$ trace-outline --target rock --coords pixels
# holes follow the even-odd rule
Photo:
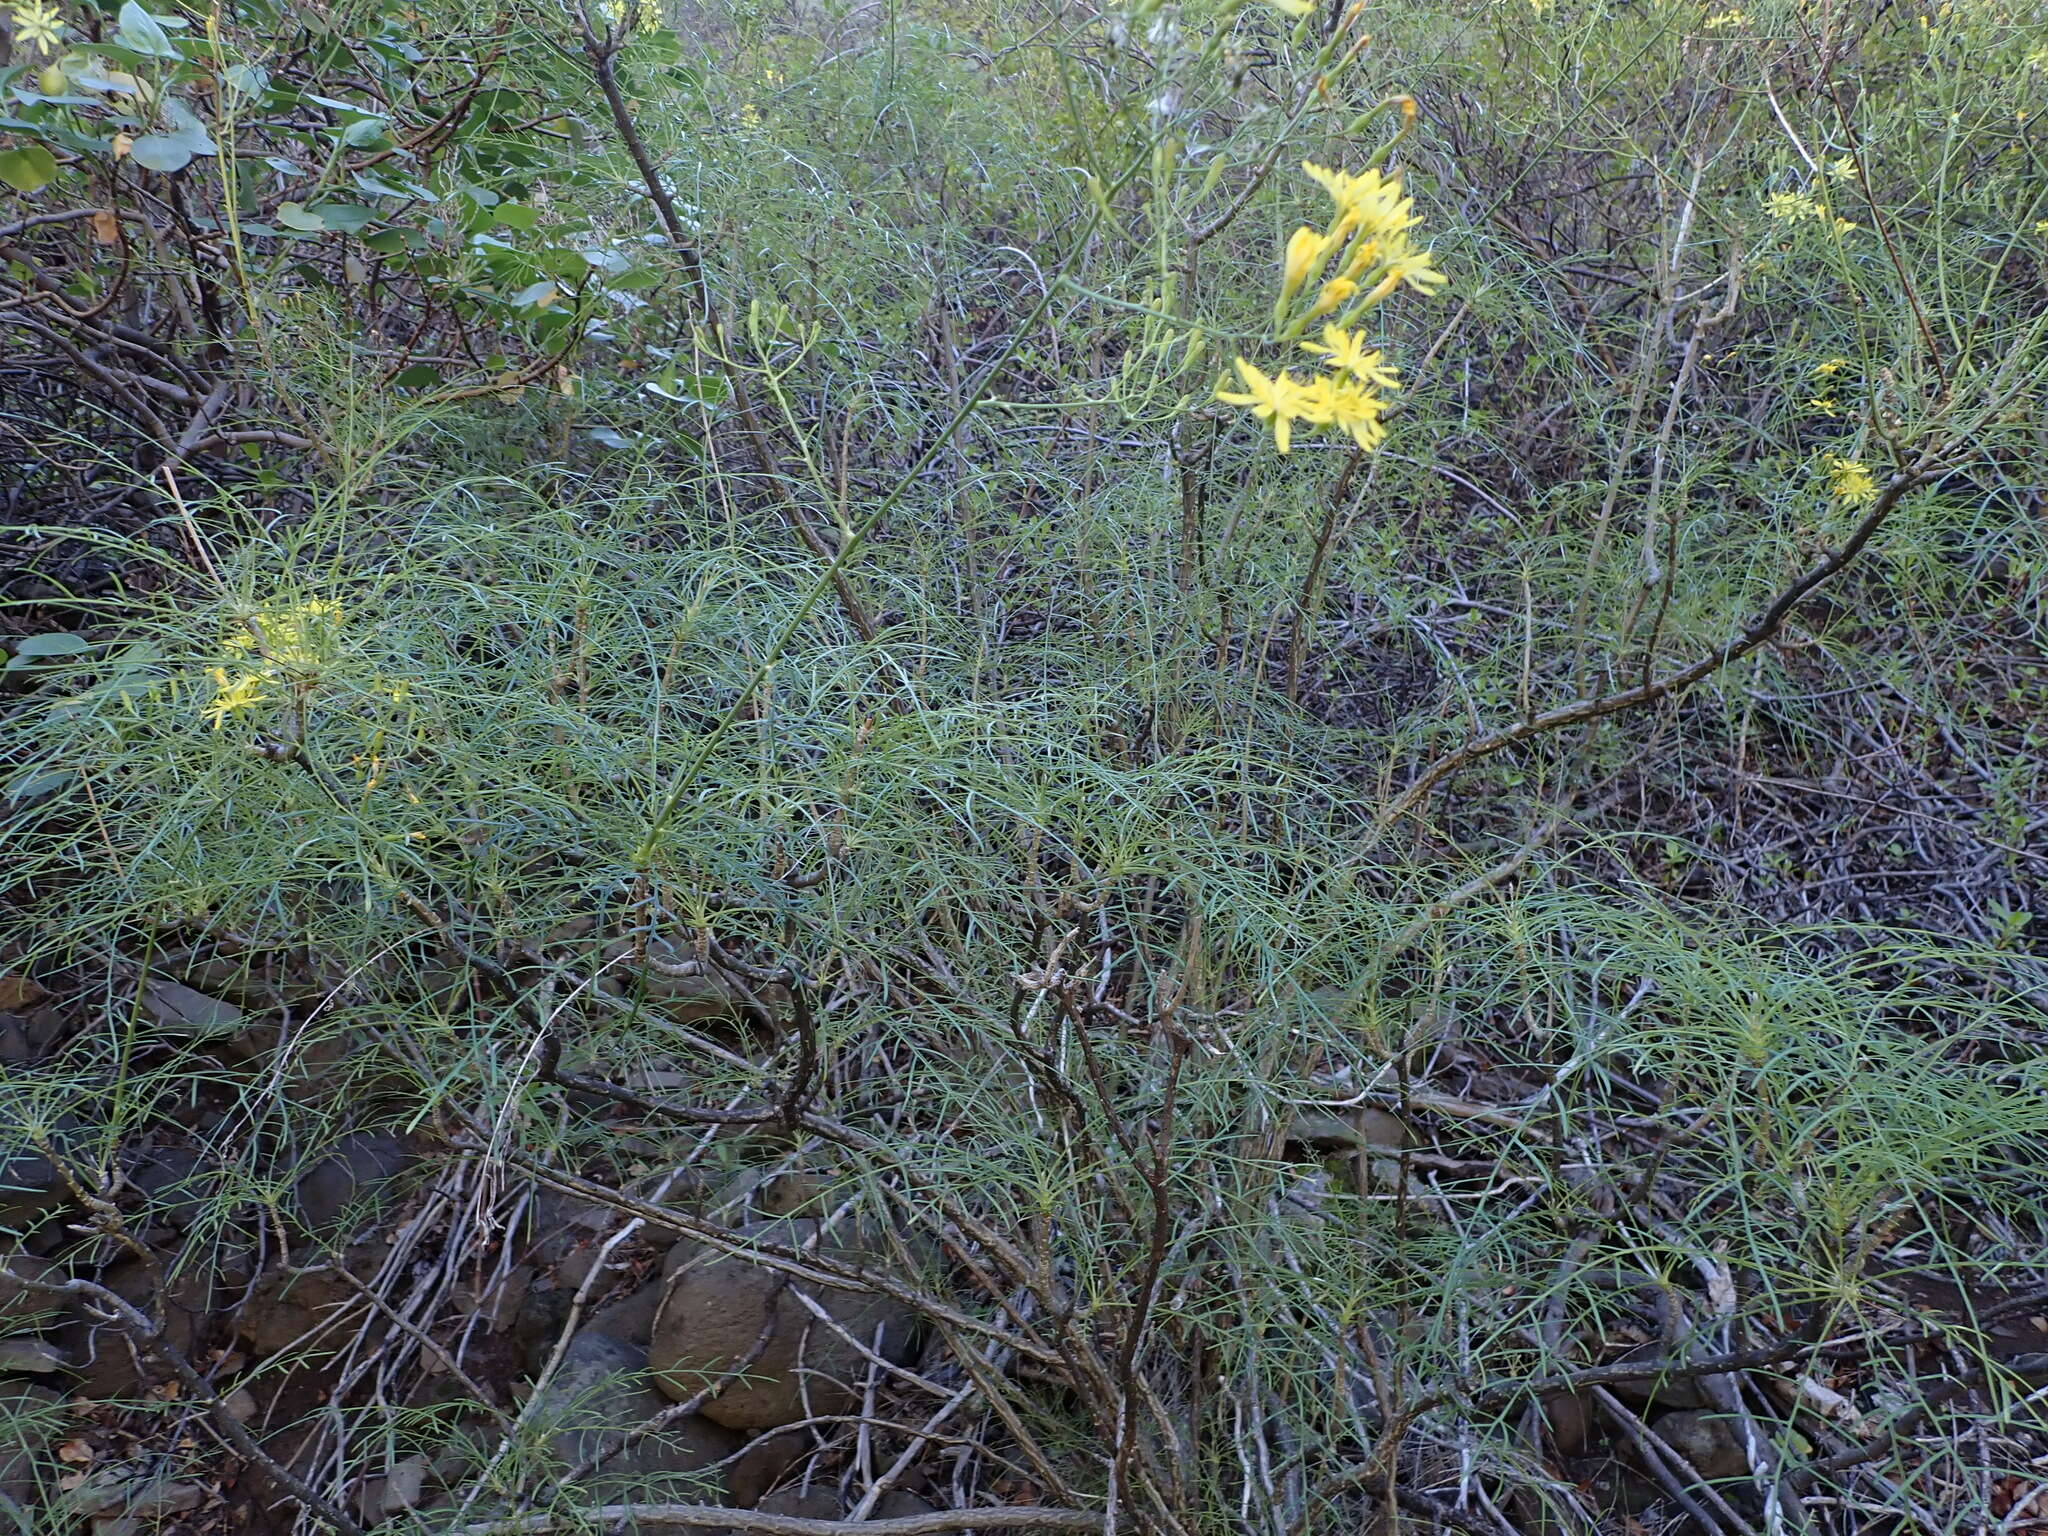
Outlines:
[[[17,1372],[51,1376],[73,1369],[73,1361],[64,1351],[40,1338],[23,1336],[0,1339],[0,1372]]]
[[[625,1341],[585,1328],[571,1341],[558,1372],[542,1391],[543,1402],[533,1412],[555,1420],[550,1449],[567,1469],[603,1453],[606,1459],[584,1479],[592,1489],[628,1485],[637,1493],[659,1479],[679,1485],[740,1449],[741,1437],[694,1414],[655,1433],[628,1440],[625,1432],[646,1422],[672,1405],[645,1382],[646,1352]],[[720,1498],[723,1479],[713,1475],[687,1490],[699,1500]]]
[[[209,996],[181,983],[163,979],[150,979],[143,984],[139,997],[142,1006],[163,1032],[185,1037],[198,1038],[236,1035],[243,1027],[244,1012],[232,1004]]]
[[[368,1304],[356,1287],[331,1267],[313,1267],[305,1270],[275,1269],[257,1277],[234,1316],[235,1331],[248,1344],[252,1355],[259,1359],[289,1349],[315,1357],[341,1348],[353,1321]],[[389,1243],[380,1238],[347,1248],[338,1261],[367,1283],[388,1253]]]
[[[412,1164],[412,1154],[396,1136],[384,1131],[365,1131],[343,1137],[297,1179],[294,1191],[300,1224],[317,1237],[331,1237],[352,1220],[360,1220],[376,1197]]]
[[[755,1507],[765,1513],[823,1520],[842,1520],[847,1512],[836,1490],[821,1484],[813,1484],[808,1487],[794,1487],[779,1489],[766,1495]]]
[[[629,1294],[590,1313],[584,1329],[628,1343],[645,1355],[650,1348],[654,1319],[662,1299],[663,1285],[659,1280],[650,1280]]]
[[[727,1472],[729,1502],[736,1507],[753,1507],[776,1485],[804,1454],[809,1443],[804,1430],[781,1434],[766,1433],[750,1441]]]
[[[357,1496],[358,1512],[367,1524],[374,1525],[418,1507],[422,1501],[430,1465],[427,1457],[415,1455],[391,1465],[384,1474],[364,1479]]]
[[[1705,1481],[1718,1481],[1748,1476],[1750,1468],[1741,1430],[1734,1420],[1691,1411],[1680,1411],[1663,1414],[1650,1426],[1659,1439],[1684,1458]]]
[[[247,1424],[255,1418],[260,1410],[260,1406],[254,1394],[245,1386],[238,1386],[223,1399],[223,1407],[227,1414],[239,1423]]]
[[[858,1384],[868,1367],[860,1352],[814,1316],[791,1291],[802,1282],[787,1282],[775,1271],[706,1249],[678,1266],[669,1277],[654,1324],[649,1360],[657,1386],[675,1400],[684,1401],[746,1359],[772,1314],[773,1330],[762,1358],[703,1407],[704,1416],[736,1430],[780,1428],[807,1415],[845,1413],[858,1399]],[[820,1288],[814,1298],[851,1336],[871,1345],[879,1328],[882,1356],[899,1365],[912,1358],[917,1340],[915,1318],[897,1302],[877,1295]],[[793,1247],[810,1240],[818,1224],[804,1220],[751,1224],[740,1231]],[[861,1247],[826,1239],[819,1254],[859,1263],[877,1261]]]
[[[64,1399],[58,1392],[42,1385],[8,1382],[0,1384],[0,1511],[8,1499],[25,1508],[35,1503],[38,1489],[38,1451],[63,1423]]]
[[[937,1507],[918,1494],[902,1489],[892,1489],[882,1495],[872,1510],[869,1519],[888,1519],[905,1518],[934,1512]]]
[[[30,1289],[9,1278],[7,1272],[27,1279],[53,1281],[63,1279],[61,1268],[49,1259],[17,1250],[0,1253],[0,1332],[15,1334],[53,1326],[62,1320],[62,1304],[59,1299]]]

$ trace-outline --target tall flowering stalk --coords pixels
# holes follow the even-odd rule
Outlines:
[[[1366,168],[1353,174],[1304,161],[1303,171],[1329,195],[1334,208],[1324,229],[1303,224],[1289,237],[1281,252],[1281,281],[1272,316],[1274,338],[1318,359],[1319,370],[1301,378],[1288,368],[1271,375],[1242,356],[1233,359],[1242,390],[1217,389],[1218,401],[1244,407],[1272,430],[1278,452],[1289,452],[1294,427],[1342,432],[1367,452],[1384,441],[1388,395],[1399,388],[1397,371],[1354,330],[1366,314],[1404,287],[1431,297],[1448,283],[1429,251],[1418,247],[1409,234],[1420,222],[1397,174],[1383,174],[1377,166],[1414,124],[1413,98],[1401,97],[1403,128]],[[1302,339],[1320,321],[1320,340]]]

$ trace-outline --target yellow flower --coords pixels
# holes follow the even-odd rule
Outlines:
[[[1304,415],[1304,387],[1284,370],[1271,378],[1240,356],[1233,364],[1245,386],[1245,393],[1228,393],[1219,389],[1215,398],[1224,403],[1249,407],[1256,418],[1270,426],[1273,431],[1277,450],[1283,455],[1289,452],[1291,444],[1291,422],[1295,417]]]
[[[1738,9],[1732,9],[1706,18],[1704,24],[1709,30],[1745,24],[1749,19],[1745,12]]]
[[[15,43],[24,48],[32,46],[44,54],[54,52],[66,29],[59,13],[50,0],[16,0],[10,10]]]
[[[1432,253],[1426,250],[1418,251],[1406,249],[1406,242],[1403,238],[1395,242],[1403,249],[1391,254],[1386,264],[1387,278],[1397,283],[1404,282],[1427,298],[1448,284],[1449,279],[1434,266]]]
[[[1399,387],[1396,371],[1384,364],[1382,351],[1367,349],[1358,334],[1328,324],[1323,330],[1323,344],[1304,342],[1303,350],[1324,358],[1327,367],[1347,375],[1361,384],[1396,391]]]
[[[1825,216],[1818,202],[1807,193],[1776,192],[1768,195],[1766,200],[1768,211],[1776,221],[1789,222],[1804,218],[1821,218]]]
[[[1836,180],[1847,181],[1854,179],[1856,172],[1856,165],[1853,156],[1846,154],[1827,162],[1827,174]]]
[[[216,690],[212,700],[201,712],[210,721],[213,729],[218,731],[231,713],[251,709],[268,698],[261,690],[266,679],[259,673],[243,673],[231,679],[225,668],[213,668],[209,674],[215,682]]]
[[[1831,455],[1825,461],[1831,494],[1845,506],[1858,507],[1869,504],[1877,498],[1878,490],[1870,470],[1858,461]]]
[[[1832,357],[1815,366],[1812,373],[1816,377],[1825,378],[1834,376],[1850,365],[1848,360],[1840,357]]]
[[[1279,303],[1283,308],[1327,256],[1329,247],[1324,236],[1307,225],[1296,230],[1287,243],[1283,259],[1283,280]]]
[[[1810,399],[1806,403],[1809,408],[1831,417],[1837,416],[1840,412],[1836,403],[1832,398],[1819,397]]]
[[[2033,227],[2035,233],[2048,235],[2048,219],[2044,219],[2036,222]]]
[[[1347,433],[1362,450],[1371,451],[1385,439],[1386,432],[1381,419],[1386,409],[1385,401],[1354,380],[1325,375],[1304,389],[1300,412],[1305,422],[1318,426],[1333,426]]]
[[[1292,18],[1300,18],[1309,14],[1315,9],[1315,0],[1265,0],[1270,6]]]
[[[1304,161],[1302,169],[1328,193],[1340,216],[1332,234],[1358,232],[1369,238],[1377,238],[1411,228],[1421,220],[1413,212],[1413,199],[1403,196],[1399,175],[1384,177],[1375,168],[1352,174]]]
[[[328,600],[314,600],[287,608],[262,610],[247,617],[248,632],[232,634],[222,640],[223,649],[240,654],[259,652],[270,662],[305,669],[316,667],[326,658],[341,617],[340,604]]]
[[[1313,319],[1332,312],[1353,297],[1358,289],[1358,284],[1347,278],[1339,277],[1324,284],[1308,317]]]

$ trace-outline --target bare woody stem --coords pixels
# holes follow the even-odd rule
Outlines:
[[[1446,777],[1484,758],[1534,737],[1647,705],[1687,689],[1769,642],[1776,636],[1797,606],[1816,590],[1853,563],[1907,492],[1925,478],[1931,466],[1926,457],[1894,474],[1846,542],[1784,590],[1738,637],[1685,668],[1628,689],[1574,701],[1473,740],[1437,758],[1383,809],[1376,820],[1382,828],[1413,810]]]

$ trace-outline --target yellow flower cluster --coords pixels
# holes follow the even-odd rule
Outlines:
[[[1292,234],[1283,252],[1281,292],[1275,306],[1274,327],[1284,340],[1298,337],[1309,323],[1340,311],[1339,326],[1349,327],[1367,310],[1391,296],[1403,283],[1428,296],[1449,281],[1435,268],[1431,252],[1415,248],[1407,232],[1420,222],[1396,175],[1384,176],[1373,168],[1353,175],[1304,161],[1303,170],[1327,192],[1334,206],[1331,222],[1322,232],[1304,224]],[[1297,296],[1313,284],[1316,293],[1307,311],[1289,322]]]
[[[270,689],[285,683],[284,671],[306,672],[318,667],[329,655],[342,612],[335,602],[316,600],[286,608],[264,610],[247,618],[247,631],[224,637],[221,649],[246,660],[232,675],[225,666],[209,669],[216,691],[201,713],[218,731],[231,714],[249,710],[271,699]]]
[[[1832,233],[1839,238],[1859,228],[1857,223],[1835,215],[1817,196],[1807,192],[1780,192],[1767,194],[1766,207],[1772,218],[1780,223],[1793,223],[1810,220],[1830,227]]]
[[[1304,379],[1285,369],[1272,376],[1241,356],[1233,360],[1243,391],[1217,390],[1218,401],[1246,407],[1272,430],[1278,452],[1289,452],[1294,426],[1342,431],[1367,452],[1385,439],[1386,393],[1398,389],[1397,373],[1351,329],[1360,317],[1404,286],[1431,296],[1447,283],[1428,250],[1416,248],[1407,232],[1420,222],[1396,175],[1383,175],[1375,168],[1352,174],[1305,161],[1303,170],[1325,190],[1334,206],[1327,228],[1299,227],[1283,250],[1281,285],[1272,320],[1276,336],[1321,359],[1324,370]],[[1320,343],[1300,340],[1309,325],[1323,319]]]
[[[1856,460],[1830,455],[1825,461],[1830,493],[1846,507],[1860,507],[1868,505],[1876,499],[1878,490],[1871,472],[1866,465]]]
[[[1216,397],[1223,403],[1245,406],[1273,431],[1278,452],[1289,452],[1293,425],[1342,430],[1363,450],[1374,450],[1387,434],[1382,420],[1388,401],[1374,390],[1398,390],[1397,376],[1378,350],[1367,351],[1355,334],[1333,325],[1323,328],[1324,344],[1305,343],[1302,350],[1322,355],[1330,371],[1303,381],[1286,369],[1271,377],[1240,356],[1234,365],[1245,387],[1243,394],[1220,390]]]

